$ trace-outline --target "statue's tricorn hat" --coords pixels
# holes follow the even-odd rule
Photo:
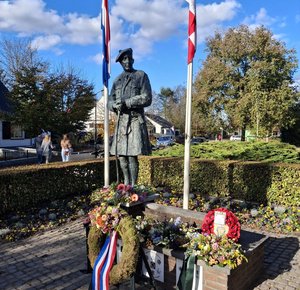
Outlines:
[[[133,52],[131,48],[126,48],[128,49],[120,50],[119,49],[119,53],[117,57],[116,58],[116,62],[120,62],[122,59],[124,55],[130,55],[132,57]]]

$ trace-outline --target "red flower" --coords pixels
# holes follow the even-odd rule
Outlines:
[[[125,191],[126,187],[126,185],[121,183],[117,186],[117,190],[124,191]]]

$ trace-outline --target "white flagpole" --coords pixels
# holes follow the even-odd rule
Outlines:
[[[193,60],[196,49],[197,42],[196,39],[196,11],[195,0],[186,0],[189,4],[189,20],[188,26],[189,24],[188,31],[188,60],[187,83],[186,108],[185,129],[185,140],[184,163],[184,174],[183,205],[183,209],[188,209],[189,202],[190,186],[190,152],[191,130],[191,121],[192,99],[192,89],[193,67]]]
[[[104,87],[103,91],[104,99],[104,186],[109,187],[109,121],[108,98],[108,80],[110,76],[110,30],[109,17],[108,4],[108,0],[102,0],[101,23],[101,27],[103,34],[103,79]]]
[[[109,186],[109,163],[110,165],[109,158],[109,119],[108,100],[108,90],[107,86],[104,85],[104,92],[103,90],[104,98],[104,186],[107,187]]]
[[[187,81],[187,85],[186,106],[185,131],[185,140],[184,161],[184,182],[183,203],[183,209],[188,209],[189,196],[190,192],[190,152],[191,130],[191,117],[192,99],[191,95],[192,91],[192,84],[193,66],[193,62],[188,63]]]

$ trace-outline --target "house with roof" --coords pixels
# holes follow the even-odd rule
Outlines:
[[[154,114],[146,113],[145,115],[146,117],[148,130],[151,136],[152,135],[175,135],[175,131],[174,126],[173,124],[162,117],[158,115]]]
[[[23,147],[32,146],[32,138],[26,138],[26,135],[20,124],[15,124],[5,119],[5,115],[9,114],[13,114],[13,111],[10,105],[8,100],[8,96],[9,92],[5,85],[0,81],[0,147]]]

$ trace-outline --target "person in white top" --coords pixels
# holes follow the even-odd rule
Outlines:
[[[72,151],[72,146],[67,134],[64,134],[60,144],[61,146],[61,153],[62,161],[64,162],[68,162],[70,157],[71,149]]]

